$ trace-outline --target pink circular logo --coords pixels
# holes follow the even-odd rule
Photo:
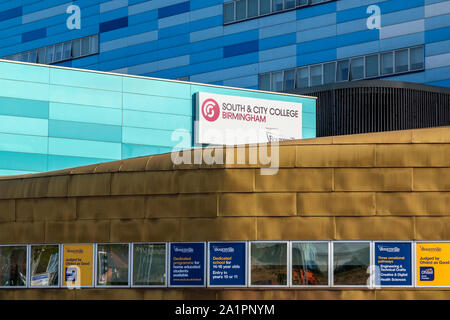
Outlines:
[[[203,102],[202,107],[202,113],[204,118],[208,121],[212,122],[217,120],[220,114],[220,108],[217,102],[213,99],[208,99]]]

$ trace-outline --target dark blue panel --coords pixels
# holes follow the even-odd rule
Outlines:
[[[185,2],[169,6],[161,8],[158,9],[158,17],[159,19],[187,12],[190,10],[190,2],[188,1],[186,2]]]
[[[128,17],[129,16],[125,17],[109,21],[101,23],[100,26],[100,33],[106,32],[114,30],[121,28],[127,27],[128,25]]]
[[[258,51],[258,40],[253,40],[255,41],[251,41],[237,44],[224,47],[223,55],[225,57],[223,58],[239,55],[253,52]]]
[[[47,34],[46,32],[46,28],[41,28],[43,29],[39,29],[28,32],[22,34],[22,43],[38,39],[45,38]]]
[[[17,17],[22,16],[22,7],[18,7],[16,8],[15,8],[0,12],[0,21],[2,21],[10,19]]]

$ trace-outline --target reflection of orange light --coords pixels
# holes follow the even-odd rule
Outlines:
[[[319,282],[315,275],[309,270],[306,271],[306,280],[305,278],[305,274],[303,269],[298,270],[300,271],[294,270],[292,276],[293,282],[296,282],[300,284],[317,285],[319,284]],[[307,283],[306,281],[307,278]]]

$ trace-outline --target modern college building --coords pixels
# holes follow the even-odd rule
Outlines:
[[[3,1],[0,5],[0,57],[15,60],[155,77],[264,90],[279,91],[361,79],[382,79],[450,87],[450,3],[446,0],[212,0],[81,0],[75,1],[53,0],[44,1],[25,0],[21,1]]]
[[[232,0],[176,0],[44,1],[1,1],[0,6],[0,176],[0,298],[137,299],[444,299],[450,298],[450,245],[449,224],[450,184],[450,126],[450,60],[450,1],[428,0]],[[347,134],[422,127],[433,128],[352,135]]]

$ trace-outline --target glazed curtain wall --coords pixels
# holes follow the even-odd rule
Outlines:
[[[181,129],[193,135],[194,95],[199,91],[275,100],[303,102],[303,137],[310,138],[315,137],[315,99],[216,87],[211,87],[194,84],[107,74],[9,62],[0,62],[0,122],[3,126],[0,130],[0,175],[48,171],[89,164],[169,152],[176,146],[180,148],[190,148],[193,141],[171,141],[173,130]]]

